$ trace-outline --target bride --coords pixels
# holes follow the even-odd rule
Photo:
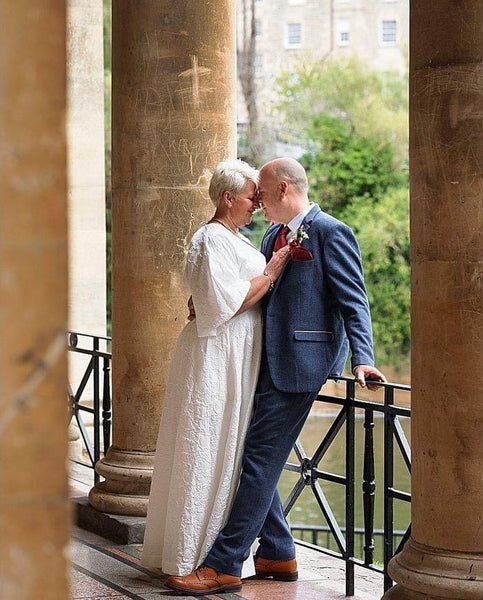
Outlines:
[[[172,355],[158,437],[142,558],[143,564],[159,568],[165,573],[183,575],[193,571],[204,559],[226,519],[238,484],[245,433],[249,423],[258,373],[262,341],[261,298],[272,289],[288,258],[288,246],[278,251],[267,264],[265,258],[237,228],[250,223],[254,211],[258,208],[257,191],[258,172],[242,160],[220,162],[216,167],[209,186],[209,194],[216,207],[214,216],[194,234],[186,257],[185,280],[191,292],[196,317],[187,324],[179,336]]]

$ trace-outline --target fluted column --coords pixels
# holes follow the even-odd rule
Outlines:
[[[483,308],[482,297],[483,247],[483,185],[481,165],[483,145],[483,5],[480,0],[470,0],[463,3],[444,0],[437,3],[411,2],[410,160],[411,180],[412,300],[412,536],[402,552],[391,561],[389,573],[399,584],[383,597],[388,600],[481,600],[483,596],[483,411],[482,400],[483,378]]]
[[[230,0],[192,0],[181,2],[146,0],[141,3],[128,0],[115,0],[113,4],[113,145],[112,149],[113,349],[113,444],[107,455],[98,466],[98,472],[107,480],[91,490],[90,503],[101,511],[142,516],[146,512],[159,419],[170,353],[176,337],[186,320],[187,293],[182,286],[184,252],[194,229],[213,211],[207,196],[208,172],[220,159],[234,156],[236,147],[234,17],[234,3]]]
[[[67,257],[65,111],[65,3],[61,0],[39,0],[34,4],[25,0],[0,0],[1,29],[0,42],[0,435],[0,598],[7,600],[60,600],[68,598],[66,547],[69,539],[69,509],[66,466],[68,413],[66,386]]]

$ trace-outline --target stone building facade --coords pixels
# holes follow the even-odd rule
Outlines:
[[[299,61],[306,59],[319,59],[356,56],[373,68],[383,71],[405,71],[408,67],[407,63],[409,40],[409,0],[255,0],[255,77],[258,94],[259,119],[262,127],[277,127],[272,118],[274,95],[274,81],[280,71],[289,69]],[[250,0],[238,0],[238,45],[243,34],[243,13],[250,12],[251,4]],[[238,119],[239,127],[242,131],[248,119],[241,91],[238,96]]]

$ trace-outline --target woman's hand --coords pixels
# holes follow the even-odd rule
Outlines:
[[[290,248],[288,244],[277,251],[273,253],[272,257],[268,263],[267,263],[265,271],[268,274],[272,281],[276,281],[282,272],[284,267],[290,256]]]

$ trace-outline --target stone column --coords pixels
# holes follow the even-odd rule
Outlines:
[[[388,600],[481,600],[483,596],[483,413],[482,409],[483,365],[482,341],[483,337],[482,275],[483,269],[483,217],[481,160],[483,147],[483,5],[480,0],[459,3],[443,0],[437,3],[413,2],[411,14],[410,161],[411,174],[412,298],[412,522],[412,536],[402,552],[391,561],[389,573],[399,584],[383,597]]]
[[[66,392],[65,330],[67,319],[67,263],[65,111],[65,6],[63,0],[40,0],[33,5],[25,0],[0,0],[1,27],[0,46],[0,462],[0,597],[10,600],[60,600],[68,598],[66,552],[69,536],[69,509],[66,466],[68,411]]]
[[[98,472],[107,480],[92,488],[89,499],[94,507],[105,512],[143,516],[146,512],[159,419],[171,349],[180,330],[187,321],[187,294],[182,285],[184,253],[193,231],[213,210],[207,196],[208,173],[220,159],[234,156],[236,145],[235,96],[234,2],[227,0],[173,2],[166,0],[147,0],[139,4],[127,0],[116,0],[113,4],[112,223],[113,279],[113,441],[111,449],[98,466]]]
[[[106,336],[106,234],[104,140],[104,77],[103,54],[103,6],[100,0],[67,0],[68,31],[67,46],[67,91],[68,95],[67,114],[68,171],[69,255],[69,329],[88,334]],[[77,389],[87,365],[88,357],[75,353],[69,353],[69,379],[73,389]]]

